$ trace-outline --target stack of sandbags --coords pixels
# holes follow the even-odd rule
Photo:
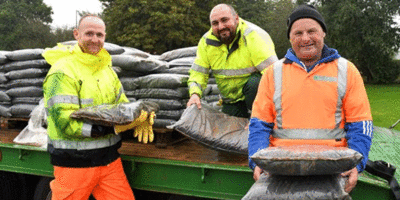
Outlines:
[[[7,63],[0,65],[0,73],[3,73],[7,81],[3,80],[0,87],[5,90],[5,94],[9,97],[9,101],[2,99],[2,104],[8,106],[8,114],[2,114],[3,117],[28,118],[33,109],[38,105],[43,96],[43,91],[42,87],[44,78],[51,67],[49,66],[42,56],[43,49],[26,49],[22,50],[11,51],[5,54],[8,61]]]
[[[352,169],[358,165],[361,161],[363,156],[357,151],[344,147],[335,147],[324,145],[296,145],[290,146],[269,147],[258,151],[251,158],[257,165],[266,172],[262,174],[259,180],[255,182],[243,199],[296,199],[300,200],[305,199],[351,199],[350,195],[343,190],[347,179],[339,174]]]
[[[160,55],[158,59],[168,62],[168,73],[173,73],[189,75],[189,71],[196,57],[197,50],[197,46],[182,48],[166,52]],[[217,105],[220,98],[220,92],[217,87],[215,79],[212,74],[210,70],[210,74],[207,87],[203,92],[202,100],[207,103],[220,110],[221,106]]]
[[[11,98],[5,93],[7,89],[7,88],[5,84],[8,80],[6,77],[4,72],[0,72],[0,116],[3,117],[11,117],[11,113],[9,112],[9,108],[11,104]],[[6,51],[0,51],[0,65],[3,65],[10,61],[8,59],[5,55],[10,52]]]
[[[159,110],[156,114],[156,118],[154,127],[159,128],[163,128],[176,122],[181,116],[186,106],[187,99],[189,98],[187,83],[188,75],[176,74],[160,73],[158,74],[151,74],[134,78],[128,77],[121,77],[120,79],[125,91],[125,93],[130,101],[134,101],[139,100],[155,102],[159,105]]]

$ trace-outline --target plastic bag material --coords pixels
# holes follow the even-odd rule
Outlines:
[[[258,180],[253,185],[242,199],[243,200],[268,200],[272,199],[277,200],[352,200],[351,196],[347,193],[344,190],[346,179],[338,175],[310,176],[276,176],[263,173]]]
[[[11,98],[5,93],[7,92],[0,91],[0,102],[11,102]]]
[[[147,58],[151,56],[152,55],[148,53],[138,49],[130,47],[124,47],[126,46],[122,47],[124,50],[124,52],[120,55],[131,55],[140,57],[145,58]]]
[[[27,87],[23,87],[13,88],[6,91],[6,94],[11,97],[15,98],[16,97],[43,97],[43,88],[41,87],[33,86],[29,86]]]
[[[289,146],[269,147],[258,151],[250,157],[259,167],[268,172],[275,175],[297,175],[301,176],[308,175],[319,175],[338,174],[349,170],[355,167],[361,161],[363,156],[357,151],[344,147],[335,147],[323,145],[295,145],[293,146]]]
[[[193,64],[196,57],[182,57],[184,58],[180,58],[172,60],[168,62],[169,67],[172,68],[182,66],[187,66],[191,67],[192,63]]]
[[[187,86],[187,82],[189,78],[189,76],[187,75],[171,74],[153,74],[149,75],[143,76],[136,78],[127,78],[121,79],[121,82],[125,90],[131,91],[136,89],[149,88],[167,88],[174,89],[179,87],[183,87]]]
[[[8,107],[1,105],[0,106],[0,116],[5,117],[7,118],[12,116],[12,114],[10,112]]]
[[[11,112],[12,117],[21,118],[29,118],[30,115],[35,108],[36,108],[37,104],[36,105],[32,104],[16,104],[9,107],[10,114]]]
[[[147,88],[130,91],[125,91],[126,96],[129,97],[137,98],[138,99],[147,98],[174,99],[189,99],[189,94],[188,87],[180,87],[175,89],[155,88]]]
[[[151,57],[145,59],[140,57],[129,55],[112,55],[112,64],[113,66],[117,66],[124,70],[137,72],[139,73],[146,74],[159,73],[168,68],[167,63],[163,61],[158,60]]]
[[[247,155],[248,139],[249,130],[245,128],[250,121],[246,118],[241,118],[228,115],[211,107],[211,106],[202,102],[202,108],[198,109],[196,105],[189,106],[183,113],[180,119],[174,124],[166,128],[174,129],[199,143],[216,150],[230,153],[234,153]]]
[[[140,116],[141,110],[144,110],[150,113],[150,112],[154,111],[154,112],[158,111],[159,107],[156,103],[150,102],[136,101],[138,102],[115,104],[106,104],[95,106],[83,108],[71,113],[70,117],[74,119],[81,120],[93,124],[103,125],[107,126],[122,125],[126,125],[132,122]]]
[[[25,87],[34,86],[41,87],[43,86],[44,78],[28,78],[24,79],[18,79],[10,80],[6,85],[7,88],[10,89],[20,87]]]
[[[154,122],[153,127],[156,128],[167,128],[167,127],[172,125],[176,123],[177,122],[176,120],[168,119],[160,119],[159,120],[158,115],[156,119],[154,119]]]
[[[32,110],[28,124],[18,135],[13,141],[16,143],[21,144],[28,144],[43,147],[41,148],[46,148],[47,146],[47,142],[48,138],[47,133],[47,129],[43,127],[43,126],[47,124],[47,119],[43,98],[38,105]]]
[[[42,98],[43,97],[16,97],[11,100],[11,104],[15,105],[16,104],[34,104],[38,105],[40,102]]]
[[[8,59],[5,55],[5,53],[8,53],[6,52],[0,52],[0,64],[4,64],[10,61]]]
[[[0,72],[0,84],[6,83],[8,81],[5,75],[5,74]]]
[[[143,101],[150,101],[158,104],[160,110],[176,110],[185,109],[186,107],[187,102],[185,100],[167,99],[158,99],[146,98],[144,99],[140,99]],[[158,116],[157,116],[158,118],[160,117]]]
[[[33,68],[44,68],[49,69],[51,66],[47,63],[45,59],[40,59],[36,60],[18,61],[14,61],[6,64],[2,66],[0,66],[0,71],[7,72],[18,70],[28,69]]]
[[[31,68],[29,69],[17,70],[8,72],[4,75],[9,79],[13,79],[12,80],[18,79],[31,78],[45,77],[49,69],[48,69]]]
[[[191,66],[179,66],[181,67],[177,67],[169,68],[161,72],[163,73],[178,74],[189,75],[190,67]]]
[[[187,57],[195,57],[197,52],[197,46],[191,46],[193,47],[188,47],[176,49],[171,51],[168,51],[160,55],[159,59],[165,61],[170,61],[178,58]]]
[[[35,48],[37,49],[27,49],[11,51],[5,55],[9,60],[17,61],[32,60],[39,59],[43,59],[43,58],[42,54],[44,50],[39,48]]]

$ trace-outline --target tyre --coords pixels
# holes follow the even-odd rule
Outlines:
[[[0,171],[0,199],[3,200],[27,200],[27,187],[24,175],[10,172]]]
[[[34,194],[34,200],[46,200],[49,195],[50,191],[51,191],[50,186],[50,182],[55,178],[45,177],[41,177],[36,186],[36,188]],[[50,198],[51,200],[51,196],[50,194]]]

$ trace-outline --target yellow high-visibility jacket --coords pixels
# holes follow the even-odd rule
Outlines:
[[[190,71],[190,76],[188,83],[190,96],[195,93],[201,97],[206,86],[211,72],[215,78],[223,100],[226,103],[234,103],[244,99],[242,89],[251,74],[255,72],[263,73],[266,68],[278,60],[275,51],[274,45],[268,34],[264,34],[268,38],[263,38],[240,17],[236,33],[236,37],[231,44],[227,45],[220,42],[212,33],[212,28],[202,37],[198,44],[197,55]]]
[[[83,53],[78,45],[73,46],[64,46],[59,44],[58,48],[45,50],[43,56],[51,66],[51,68],[46,77],[43,86],[44,90],[45,106],[48,116],[48,126],[49,144],[48,149],[50,154],[60,156],[68,154],[69,158],[80,157],[85,157],[84,152],[89,152],[114,146],[121,141],[120,136],[109,134],[103,137],[95,138],[90,137],[92,125],[84,122],[72,119],[69,117],[71,113],[81,108],[103,104],[115,104],[125,102],[129,102],[123,91],[122,85],[116,74],[111,67],[111,57],[104,48],[96,55]],[[62,159],[59,157],[59,160],[62,164]],[[89,154],[94,156],[93,152]]]

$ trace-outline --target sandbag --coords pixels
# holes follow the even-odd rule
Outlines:
[[[34,68],[43,68],[48,69],[51,67],[47,62],[47,61],[43,59],[39,59],[37,60],[18,61],[14,61],[6,64],[2,66],[0,66],[0,71],[4,72],[8,72],[18,70]]]
[[[125,90],[129,90],[130,91],[138,89],[147,88],[167,88],[174,89],[180,87],[186,87],[189,76],[188,75],[170,74],[151,74],[149,75],[143,76],[136,78],[121,78],[120,80]]]
[[[11,99],[7,93],[3,91],[0,91],[0,102],[10,102],[11,100]]]
[[[112,64],[113,66],[117,66],[124,70],[130,71],[134,71],[139,73],[146,74],[159,73],[168,68],[167,63],[159,60],[153,59],[151,57],[147,59],[135,56],[127,55],[112,55]]]
[[[39,104],[42,98],[43,100],[43,97],[16,97],[11,100],[11,104],[15,105],[16,104]]]
[[[154,88],[147,88],[130,91],[125,91],[126,96],[128,97],[132,97],[137,99],[148,98],[153,98],[158,99],[156,98],[165,99],[189,99],[189,95],[188,88],[186,87],[181,87],[179,88],[174,89]]]
[[[12,116],[12,114],[10,112],[9,108],[5,106],[1,105],[0,106],[0,116],[8,118]]]
[[[193,47],[188,47],[176,49],[171,51],[168,51],[160,55],[159,59],[165,61],[170,61],[178,58],[187,57],[191,57],[196,56],[197,48],[197,46],[191,46]]]
[[[168,68],[168,69],[162,71],[161,73],[179,74],[188,75],[189,75],[189,73],[190,67],[188,66],[181,66],[179,67]]]
[[[219,101],[221,97],[219,96],[221,95],[207,95],[202,98],[202,99],[206,101],[207,103],[212,102],[214,102]]]
[[[160,110],[157,112],[156,113],[157,117],[161,119],[168,119],[179,120],[181,116],[184,111],[183,109],[179,110]]]
[[[180,58],[169,61],[168,64],[170,68],[176,67],[187,66],[191,67],[196,57],[182,57],[184,58]]]
[[[272,174],[281,175],[297,175],[301,176],[308,175],[317,175],[338,174],[349,170],[355,167],[359,163],[361,162],[363,156],[357,151],[344,147],[335,147],[324,145],[296,145],[290,146],[269,147],[258,151],[250,157],[259,167]]]
[[[44,50],[39,48],[35,48],[37,49],[27,49],[11,51],[5,55],[9,60],[17,61],[32,60],[39,59],[43,59],[43,58],[42,54]]]
[[[89,123],[109,126],[120,125],[125,125],[133,122],[136,118],[140,116],[141,110],[144,110],[150,112],[157,112],[159,108],[157,104],[150,102],[137,101],[137,102],[128,103],[112,104],[105,104],[101,105],[82,108],[78,110],[71,113],[70,117],[74,119],[82,120]]]
[[[219,89],[217,85],[218,84],[208,84],[206,88],[203,92],[203,95],[219,95],[220,93]]]
[[[138,49],[130,47],[121,47],[125,50],[124,51],[121,55],[131,55],[140,57],[144,58],[147,58],[151,56],[152,55],[148,53]]]
[[[41,87],[43,86],[44,78],[44,77],[40,78],[34,78],[18,79],[10,80],[6,85],[6,86],[8,89],[20,87],[34,86]]]
[[[216,150],[227,152],[247,155],[248,139],[248,129],[245,129],[249,122],[248,118],[241,118],[228,115],[219,111],[204,103],[202,103],[202,108],[198,109],[196,105],[192,105],[185,110],[179,120],[174,124],[167,128],[178,130],[177,131],[201,144]]]
[[[29,69],[17,70],[8,72],[4,75],[9,79],[17,79],[32,78],[45,77],[49,69],[48,69],[31,68]]]
[[[0,84],[2,84],[8,82],[7,78],[4,73],[0,72]]]
[[[176,120],[168,119],[162,119],[156,118],[154,121],[153,127],[156,128],[165,128],[176,123]]]
[[[31,86],[26,87],[12,88],[6,91],[6,94],[11,97],[15,98],[16,97],[42,97],[43,95],[43,88],[41,87]]]
[[[38,105],[30,104],[15,104],[17,105],[12,105],[9,109],[10,112],[13,118],[14,117],[29,118],[30,114],[35,108]]]
[[[117,66],[113,66],[112,68],[119,78],[120,77],[129,77],[130,79],[143,76],[143,75],[144,74],[140,73],[134,71],[130,71],[124,70]]]
[[[258,180],[253,185],[242,199],[243,200],[268,200],[272,199],[277,200],[351,200],[351,196],[347,193],[344,190],[346,179],[338,175],[309,176],[290,176],[268,175],[263,173]]]
[[[0,52],[0,64],[4,64],[10,61],[8,59],[4,54],[5,53]]]
[[[187,102],[183,100],[173,99],[157,99],[149,98],[140,99],[143,101],[150,101],[158,104],[161,111],[162,110],[178,110],[186,108],[186,104]],[[130,98],[129,100],[131,101]]]

